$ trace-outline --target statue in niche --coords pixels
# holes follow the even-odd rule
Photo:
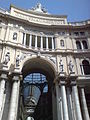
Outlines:
[[[63,72],[64,71],[62,61],[61,59],[59,63],[60,72]]]
[[[8,51],[5,56],[5,59],[4,64],[7,65],[10,60],[10,53]]]
[[[11,64],[9,70],[9,75],[11,75],[15,68],[15,65],[13,64]]]
[[[19,55],[17,55],[16,60],[16,67],[20,66],[19,65],[20,59]]]
[[[68,66],[69,66],[70,73],[71,72],[72,74],[73,70],[74,64],[73,66],[71,59]]]

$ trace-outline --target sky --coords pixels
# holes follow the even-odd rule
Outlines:
[[[41,3],[43,7],[45,7],[47,11],[51,14],[62,15],[67,15],[68,17],[68,21],[70,22],[83,21],[89,19],[90,19],[90,0],[0,0],[0,8],[9,9],[10,5],[11,4],[12,4],[20,8],[27,9],[29,9],[33,7],[38,3]]]

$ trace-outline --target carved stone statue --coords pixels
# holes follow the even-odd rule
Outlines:
[[[39,3],[33,8],[32,9],[32,10],[38,12],[47,13],[46,9],[43,7],[42,7],[41,3]]]
[[[11,64],[9,70],[9,75],[11,75],[15,68],[15,65],[13,64]]]
[[[73,66],[71,59],[68,66],[69,66],[69,67],[70,72],[74,72],[73,71],[74,64]]]
[[[8,51],[5,56],[5,59],[3,63],[6,65],[7,65],[10,60],[10,53]]]
[[[59,63],[60,72],[63,72],[64,71],[62,61],[61,59]]]
[[[20,66],[19,65],[20,59],[19,55],[17,55],[16,60],[16,67]]]

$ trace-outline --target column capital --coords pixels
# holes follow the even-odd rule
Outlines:
[[[72,80],[70,83],[71,86],[75,86],[76,84],[76,80]]]
[[[22,75],[13,75],[12,80],[15,81],[21,81],[22,79]]]
[[[15,81],[19,81],[19,76],[15,75],[16,76],[13,76],[12,80]]]
[[[79,85],[79,88],[84,89],[85,87],[85,85]]]
[[[0,80],[2,79],[7,80],[8,78],[6,73],[1,73]]]
[[[23,77],[22,74],[18,73],[14,73],[10,75],[8,75],[9,80],[16,81],[21,81]]]
[[[59,85],[66,85],[67,84],[66,81],[62,80],[60,80]]]

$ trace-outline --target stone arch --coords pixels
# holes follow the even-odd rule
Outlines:
[[[28,59],[28,57],[22,61],[22,65],[21,68],[22,74],[23,72],[25,77],[27,74],[27,73],[32,72],[36,72],[35,69],[40,72],[43,73],[44,71],[45,75],[48,74],[53,77],[55,77],[57,72],[56,66],[53,62],[46,58],[40,57],[30,57],[32,58],[29,57]]]
[[[30,97],[31,100],[32,96],[35,97],[34,93],[36,92],[32,92],[35,90],[37,91],[37,87],[38,87],[40,92],[39,97],[37,100],[38,101],[36,105],[35,106],[36,109],[35,110],[32,115],[34,118],[36,120],[36,118],[38,115],[38,109],[40,109],[40,111],[42,111],[43,108],[46,111],[47,110],[50,112],[47,114],[51,116],[48,116],[53,118],[53,110],[54,112],[53,103],[54,102],[53,99],[55,99],[54,96],[52,100],[52,94],[54,94],[53,89],[53,82],[55,78],[57,72],[56,71],[56,67],[54,63],[50,60],[42,57],[30,57],[32,58],[27,58],[23,61],[22,68],[22,74],[24,79],[22,80],[25,81],[25,78],[29,75],[38,73],[42,74],[46,76],[46,82],[41,82],[43,83],[37,82],[36,84],[33,82],[30,84],[28,84],[30,82],[28,82],[25,84],[24,84],[25,82],[23,82],[23,85],[27,85],[26,84],[30,85],[32,87],[28,87],[33,89],[32,90],[31,92],[31,89],[30,90],[30,91],[32,94],[29,93],[28,97],[25,100]],[[44,91],[45,85],[49,86],[46,88],[48,89],[46,93]],[[43,107],[40,107],[41,106],[40,104],[43,104],[41,105],[43,106],[44,106],[45,103],[45,108]],[[42,115],[42,119],[44,116],[44,112]],[[45,101],[41,103],[41,101],[43,100]],[[26,116],[27,118],[27,114],[26,112]],[[28,106],[31,107],[31,105]],[[42,112],[41,112],[40,112],[41,115]],[[31,80],[33,81],[33,79]],[[31,116],[31,113],[30,114]]]

